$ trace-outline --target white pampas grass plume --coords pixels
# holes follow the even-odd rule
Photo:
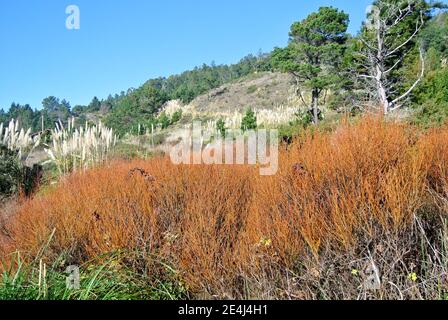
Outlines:
[[[19,127],[19,121],[12,119],[9,123],[5,129],[3,122],[0,126],[0,143],[7,147],[10,151],[17,151],[20,160],[24,154],[28,153],[35,148],[40,144],[40,135],[32,136],[31,132],[31,128],[25,131],[24,129]]]
[[[112,129],[107,128],[100,121],[97,125],[91,126],[85,125],[85,127],[75,128],[75,119],[73,118],[68,121],[67,129],[61,123],[57,124],[55,129],[52,132],[52,147],[45,150],[49,157],[57,166],[61,174],[66,174],[73,171],[84,170],[102,163],[108,159],[113,148],[117,142],[117,138]]]

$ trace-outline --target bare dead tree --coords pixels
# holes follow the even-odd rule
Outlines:
[[[425,69],[425,57],[423,48],[420,46],[420,70],[417,80],[406,90],[402,90],[401,83],[392,75],[401,65],[406,56],[412,48],[411,44],[413,44],[422,28],[425,24],[425,9],[418,5],[419,1],[415,0],[385,1],[380,0],[376,2],[368,18],[365,31],[360,38],[363,49],[359,54],[362,57],[364,74],[360,75],[368,84],[374,97],[380,104],[385,115],[402,107],[404,103],[424,77]],[[407,22],[411,20],[414,27],[409,35],[404,36],[400,32],[400,27],[405,21]]]

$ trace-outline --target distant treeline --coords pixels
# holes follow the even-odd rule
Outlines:
[[[105,116],[106,123],[120,133],[125,133],[140,124],[146,125],[157,121],[156,114],[167,101],[174,99],[178,99],[185,103],[189,103],[198,96],[208,91],[257,71],[266,71],[271,70],[269,54],[261,54],[255,55],[248,55],[239,62],[232,65],[209,65],[205,64],[192,70],[165,78],[151,79],[137,89],[133,88],[119,94],[109,95],[106,99],[100,100],[95,96],[87,106],[77,105],[72,108],[68,101],[51,96],[44,99],[40,110],[34,109],[27,104],[12,103],[8,111],[0,110],[0,122],[7,122],[10,118],[18,119],[23,127],[30,127],[35,131],[39,131],[43,128],[53,127],[55,122],[60,121],[64,123],[72,116],[76,116],[79,122],[83,122],[88,119],[87,114],[99,114]]]

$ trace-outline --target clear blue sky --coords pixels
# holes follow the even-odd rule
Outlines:
[[[12,102],[27,103],[34,108],[41,108],[41,101],[47,96],[52,95],[67,99],[72,105],[89,103],[93,96],[103,98],[131,87],[137,87],[151,78],[179,73],[205,63],[233,63],[249,53],[268,52],[276,46],[283,46],[287,43],[289,27],[295,21],[300,20],[321,6],[331,5],[342,9],[351,15],[350,33],[356,33],[363,19],[370,0],[220,0],[71,0],[2,0],[0,4],[0,107],[8,109]],[[70,4],[78,5],[81,13],[81,29],[68,31],[65,27],[66,16],[65,9]]]

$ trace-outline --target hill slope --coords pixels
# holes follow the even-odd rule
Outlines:
[[[267,72],[256,73],[208,92],[194,99],[189,105],[198,112],[205,113],[223,113],[244,112],[247,108],[260,109],[274,109],[283,106],[287,106],[291,101],[290,97],[294,94],[291,85],[291,77],[287,74]]]

